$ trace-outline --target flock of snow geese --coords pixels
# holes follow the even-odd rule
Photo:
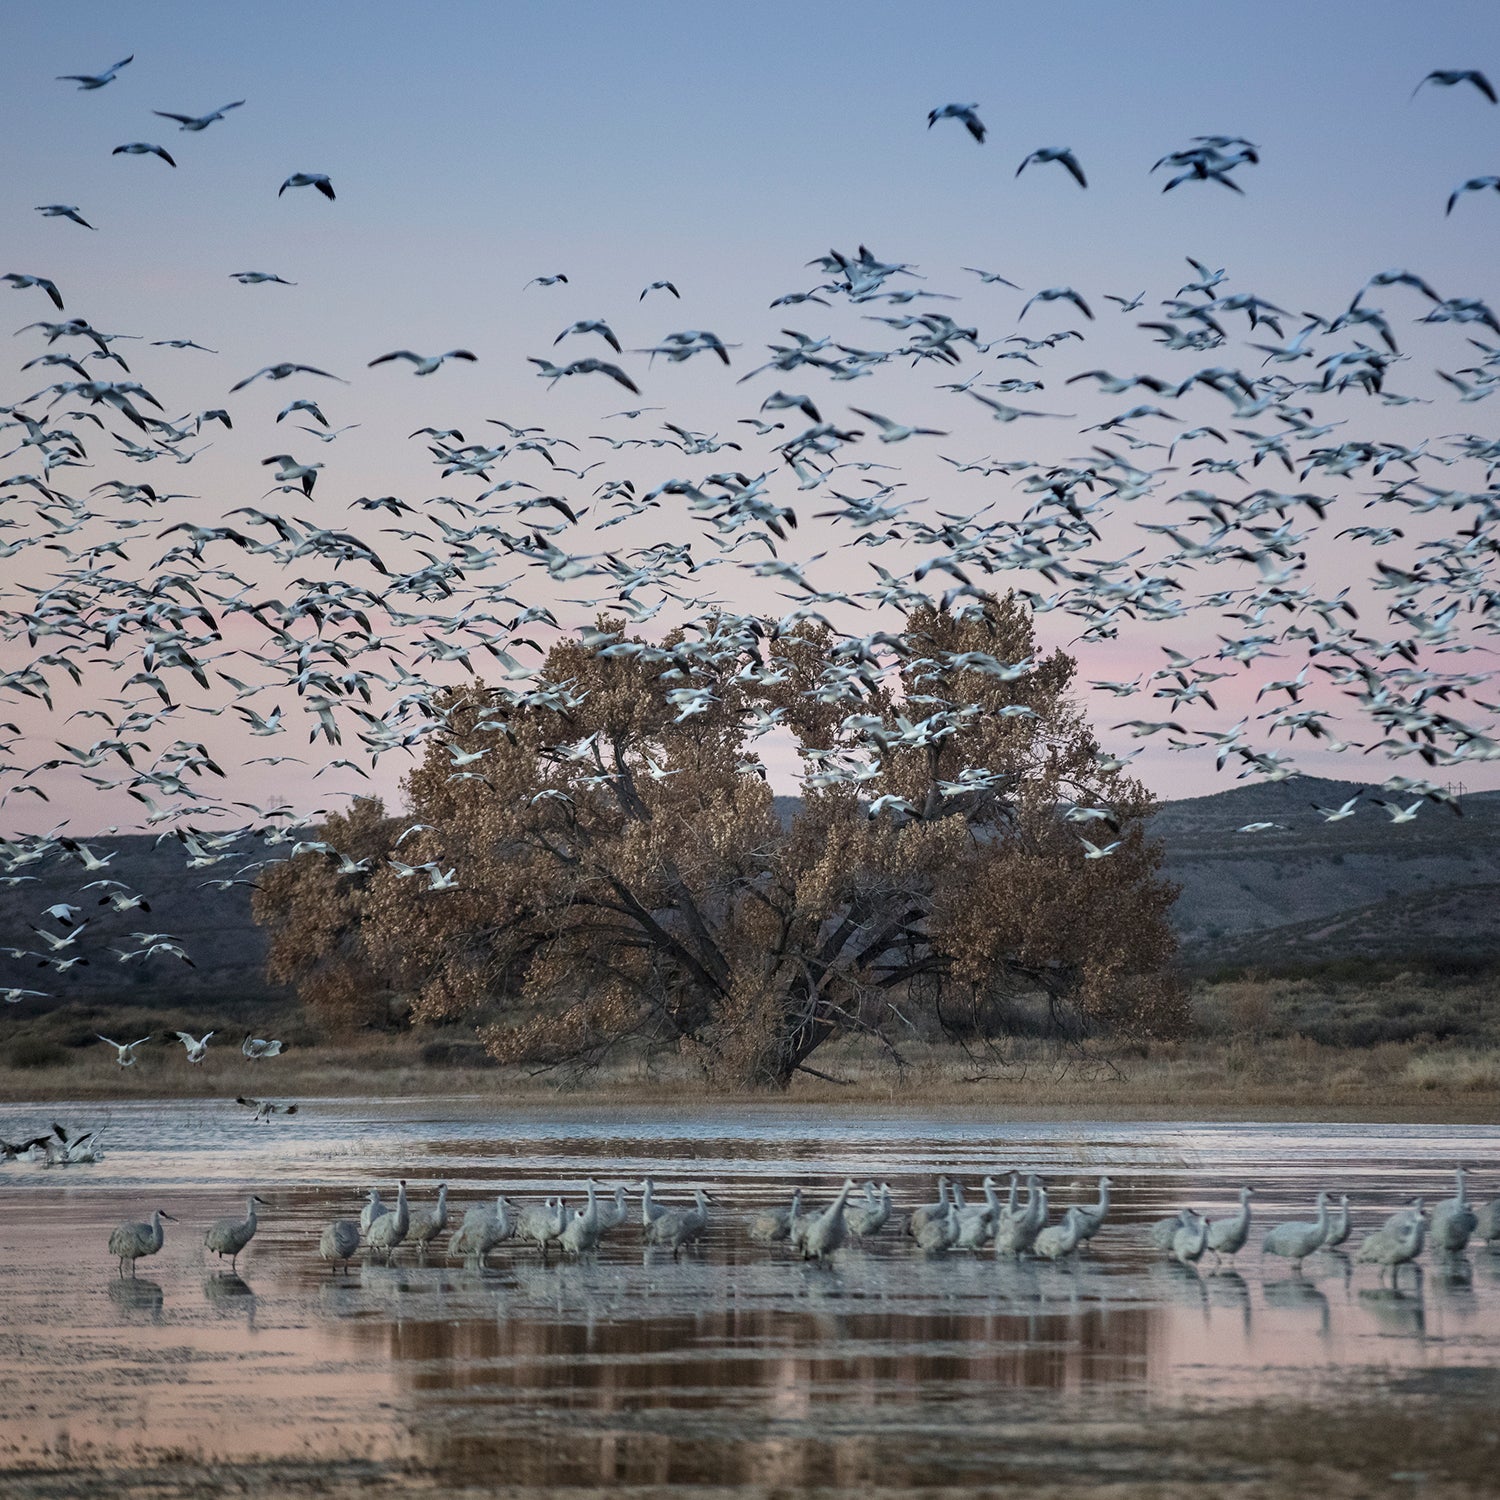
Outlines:
[[[607,1235],[637,1222],[643,1244],[670,1250],[674,1260],[709,1231],[711,1194],[697,1187],[691,1204],[669,1204],[657,1199],[655,1178],[647,1177],[632,1189],[586,1183],[584,1206],[571,1208],[563,1195],[520,1206],[504,1193],[467,1209],[447,1240],[447,1255],[484,1266],[491,1252],[505,1243],[535,1249],[545,1261],[554,1244],[563,1255],[578,1257],[596,1252]],[[1111,1179],[1100,1177],[1096,1202],[1069,1206],[1059,1222],[1049,1222],[1049,1190],[1031,1173],[1022,1198],[1020,1172],[1010,1172],[1008,1196],[1002,1201],[996,1176],[985,1176],[973,1202],[956,1179],[938,1177],[936,1198],[897,1220],[915,1251],[929,1257],[957,1251],[1060,1262],[1080,1252],[1103,1229],[1111,1207]],[[804,1207],[804,1190],[797,1188],[786,1206],[762,1208],[746,1217],[743,1228],[754,1243],[784,1247],[803,1260],[825,1263],[847,1245],[877,1237],[893,1219],[891,1185],[848,1179],[824,1208]],[[1361,1238],[1354,1259],[1397,1277],[1401,1267],[1416,1260],[1427,1244],[1437,1256],[1458,1256],[1473,1239],[1500,1242],[1500,1198],[1480,1207],[1469,1200],[1463,1166],[1456,1168],[1456,1195],[1427,1209],[1418,1197]],[[360,1252],[389,1266],[406,1245],[422,1260],[450,1227],[449,1185],[440,1182],[433,1205],[412,1208],[403,1178],[390,1205],[372,1187],[359,1219],[335,1219],[321,1233],[317,1253],[332,1268],[347,1267]],[[1253,1187],[1244,1186],[1235,1213],[1213,1219],[1187,1207],[1146,1227],[1149,1244],[1183,1266],[1195,1267],[1206,1254],[1231,1261],[1251,1242]],[[1347,1195],[1331,1210],[1329,1192],[1318,1193],[1314,1219],[1274,1224],[1262,1238],[1262,1253],[1289,1261],[1299,1274],[1306,1258],[1323,1251],[1339,1252],[1354,1229]],[[122,1223],[108,1239],[119,1273],[163,1249],[167,1213],[158,1209],[148,1221]],[[259,1196],[249,1197],[244,1220],[221,1219],[210,1227],[203,1242],[208,1250],[235,1262],[257,1231]],[[640,1197],[638,1214],[628,1200],[632,1190]]]
[[[766,639],[821,619],[842,638],[812,692],[849,710],[833,744],[806,747],[818,786],[869,781],[894,742],[868,701],[911,665],[899,632],[856,626],[862,612],[909,611],[940,581],[942,604],[961,611],[1010,582],[1038,617],[1057,616],[1083,658],[1134,630],[1175,632],[1156,667],[1090,687],[1146,706],[1112,727],[1261,779],[1291,779],[1297,747],[1421,763],[1387,779],[1378,799],[1398,822],[1455,800],[1447,784],[1459,769],[1498,759],[1487,640],[1500,631],[1498,439],[1451,425],[1500,389],[1500,318],[1483,299],[1395,267],[1354,280],[1348,304],[1309,313],[1233,285],[1230,270],[1192,257],[1159,297],[1020,285],[998,270],[964,266],[991,332],[916,265],[859,248],[814,256],[811,277],[771,303],[778,315],[826,319],[827,331],[783,328],[746,374],[729,374],[742,343],[696,327],[628,344],[563,270],[534,277],[521,294],[568,301],[557,344],[598,338],[611,358],[531,359],[540,403],[561,382],[641,395],[655,370],[695,361],[752,392],[731,439],[631,406],[572,433],[496,415],[483,442],[430,420],[410,433],[444,493],[330,494],[361,466],[330,461],[361,441],[334,405],[356,386],[326,365],[287,358],[224,381],[216,404],[176,409],[213,381],[214,340],[100,328],[42,268],[5,272],[0,282],[49,313],[19,329],[35,388],[0,405],[15,470],[0,475],[0,711],[11,710],[0,805],[127,794],[209,885],[250,884],[262,862],[244,853],[319,850],[353,873],[364,865],[304,832],[316,815],[230,796],[232,756],[303,727],[333,757],[315,771],[368,779],[376,762],[446,733],[436,687],[485,668],[520,709],[576,705],[576,684],[543,677],[544,644],[577,628],[597,650],[657,666],[682,719],[707,710],[726,669],[749,684],[772,677]],[[10,957],[61,976],[76,965],[192,962],[175,934],[137,931],[107,947],[99,930],[150,905],[108,869],[113,857],[62,831],[0,840],[0,881],[21,887],[41,861],[78,865],[82,890],[111,911],[87,923],[44,915]],[[247,431],[255,393],[272,384],[296,392],[265,426],[331,456],[273,452],[268,495],[232,506],[174,490],[154,476],[194,464],[212,435]],[[1180,195],[1271,171],[1254,141],[1218,133],[1161,154],[1146,179]],[[184,138],[174,151],[144,138],[99,150],[185,177],[253,105],[241,98],[202,114],[154,110]],[[1083,450],[1068,459],[1028,456],[1023,440],[1080,417],[1016,401],[1058,388],[1103,408],[1076,430]],[[1153,364],[1139,373],[1057,366],[1102,327],[1099,297],[1117,307],[1108,339],[1142,342]],[[1482,72],[1453,68],[1423,78],[1408,108],[1487,108],[1497,96]],[[429,354],[398,347],[368,360],[461,391],[484,348]],[[1091,180],[1072,148],[1045,145],[1019,161],[1027,190]],[[887,460],[900,444],[937,445],[950,488],[935,504]],[[347,200],[324,173],[285,161],[267,171],[267,199],[310,187],[337,214]],[[931,743],[954,732],[962,707],[933,696],[902,722],[899,744]],[[1413,367],[1402,322],[1448,349],[1429,393],[1397,385]],[[429,832],[418,859],[398,869],[439,893],[463,886]],[[919,410],[896,418],[867,397],[844,418],[833,407],[846,384],[876,380]],[[972,652],[930,667],[1020,682],[1035,665]],[[222,268],[249,296],[298,297],[301,276]],[[629,317],[692,301],[682,275],[646,284]],[[131,88],[133,54],[101,72],[64,75],[83,92]],[[38,204],[60,233],[109,234],[81,205]],[[951,103],[929,114],[987,142],[978,104]],[[587,626],[600,612],[674,637],[668,645]],[[1432,436],[1400,442],[1387,434],[1431,404],[1441,414]],[[1462,200],[1500,186],[1500,177],[1473,177],[1453,190],[1444,225]],[[782,728],[781,714],[750,703],[752,743]],[[1218,625],[1210,644],[1190,650],[1189,617]],[[1003,457],[965,446],[987,430],[1007,438]],[[283,753],[243,757],[242,768],[308,763]],[[736,613],[735,600],[774,592],[770,612]],[[887,795],[871,816],[927,815]],[[1223,700],[1249,705],[1236,724],[1217,718]],[[798,524],[824,550],[795,555]],[[6,1001],[49,995],[16,985]],[[767,775],[757,752],[742,772]]]

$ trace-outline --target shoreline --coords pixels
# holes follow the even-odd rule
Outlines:
[[[1484,1091],[1448,1098],[1428,1092],[1393,1097],[1387,1090],[1335,1100],[1301,1097],[1288,1090],[1248,1090],[1232,1101],[1211,1093],[1185,1092],[1173,1101],[1133,1096],[1130,1088],[1097,1092],[1090,1099],[1049,1097],[1037,1087],[1008,1092],[1002,1087],[977,1088],[966,1098],[924,1099],[916,1090],[798,1089],[785,1093],[706,1093],[686,1103],[680,1085],[607,1085],[583,1090],[537,1086],[517,1090],[501,1079],[486,1087],[477,1079],[434,1078],[426,1072],[392,1087],[391,1078],[371,1077],[364,1089],[346,1077],[323,1089],[279,1090],[269,1097],[298,1100],[302,1111],[328,1105],[357,1103],[373,1115],[403,1112],[414,1104],[437,1105],[456,1118],[550,1113],[568,1117],[603,1115],[619,1117],[646,1110],[656,1117],[687,1118],[709,1111],[730,1109],[752,1113],[794,1110],[823,1114],[900,1114],[916,1118],[951,1119],[981,1113],[993,1119],[1016,1123],[1289,1123],[1344,1125],[1486,1125],[1500,1128],[1500,1094]],[[209,1089],[154,1087],[127,1090],[104,1085],[45,1092],[0,1089],[0,1110],[32,1118],[78,1106],[144,1105],[159,1101],[233,1105],[235,1095]]]
[[[1278,1013],[1298,1001],[1299,989],[1267,1008],[1265,990],[1229,987],[1213,996],[1223,1014],[1206,1008],[1199,1036],[1137,1048],[1101,1040],[1069,1046],[1026,1037],[991,1046],[907,1040],[899,1059],[869,1038],[845,1037],[827,1043],[785,1091],[710,1088],[693,1065],[675,1054],[618,1055],[592,1071],[492,1064],[471,1034],[447,1030],[326,1035],[294,1013],[272,1021],[263,1034],[287,1040],[282,1056],[247,1060],[232,1040],[211,1045],[203,1061],[191,1064],[177,1041],[154,1041],[125,1069],[92,1033],[172,1036],[172,1017],[51,1016],[52,1039],[29,1059],[18,1043],[0,1054],[0,1111],[26,1115],[0,1128],[14,1140],[54,1101],[96,1104],[153,1099],[217,1101],[233,1109],[236,1097],[311,1105],[319,1099],[465,1100],[464,1109],[499,1114],[511,1108],[673,1112],[686,1108],[896,1110],[916,1115],[980,1114],[1007,1120],[1040,1120],[1487,1124],[1500,1122],[1500,1040],[1490,1007],[1479,1035],[1426,1034],[1357,1044],[1315,1040],[1283,1025]],[[1411,1012],[1421,1001],[1398,991],[1390,997]]]

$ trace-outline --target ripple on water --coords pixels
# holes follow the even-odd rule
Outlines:
[[[892,1110],[741,1109],[670,1112],[527,1108],[496,1114],[472,1102],[325,1101],[266,1127],[217,1102],[61,1105],[41,1113],[84,1125],[108,1119],[108,1157],[97,1167],[50,1171],[14,1164],[0,1170],[11,1199],[0,1227],[0,1441],[24,1455],[58,1438],[108,1451],[185,1449],[228,1458],[301,1454],[407,1457],[523,1482],[928,1483],[1012,1464],[1025,1423],[1098,1420],[1149,1401],[1235,1401],[1260,1396],[1485,1374],[1500,1356],[1500,1255],[1481,1249],[1391,1287],[1340,1255],[1314,1256],[1301,1275],[1249,1247],[1237,1266],[1197,1273],[1143,1254],[1141,1226],[1183,1204],[1228,1212],[1242,1181],[1255,1183],[1258,1221],[1303,1214],[1319,1186],[1348,1192],[1364,1228],[1412,1195],[1446,1196],[1456,1160],[1469,1162],[1481,1197],[1500,1191],[1500,1130],[1476,1127],[1172,1124],[1014,1124]],[[534,1253],[503,1248],[485,1273],[434,1260],[332,1274],[315,1259],[317,1234],[329,1217],[354,1215],[366,1186],[405,1176],[420,1200],[446,1179],[456,1212],[503,1188],[520,1197],[579,1191],[584,1178],[633,1184],[649,1172],[669,1199],[701,1183],[720,1200],[703,1246],[677,1262],[623,1231],[583,1264],[541,1264]],[[930,1200],[938,1171],[977,1181],[1013,1169],[1043,1175],[1056,1208],[1092,1197],[1098,1174],[1111,1175],[1116,1207],[1090,1252],[1072,1265],[999,1264],[990,1256],[920,1260],[892,1229],[827,1269],[801,1266],[747,1242],[739,1217],[800,1184],[826,1195],[847,1175],[890,1181],[901,1206]],[[103,1243],[115,1221],[161,1206],[183,1218],[135,1280],[115,1278]],[[237,1276],[201,1250],[201,1229],[255,1187],[271,1201]]]

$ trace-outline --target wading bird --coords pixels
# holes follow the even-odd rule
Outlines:
[[[123,1222],[111,1233],[108,1243],[109,1253],[116,1258],[118,1274],[123,1277],[125,1264],[129,1262],[132,1277],[135,1273],[136,1260],[159,1253],[164,1243],[163,1221],[175,1222],[175,1217],[158,1208],[148,1222]]]
[[[245,1219],[241,1220],[226,1217],[218,1220],[206,1231],[204,1242],[205,1248],[216,1254],[221,1261],[227,1255],[231,1261],[231,1269],[237,1272],[237,1255],[244,1250],[256,1233],[258,1223],[257,1207],[266,1203],[259,1195],[252,1194],[247,1198]]]

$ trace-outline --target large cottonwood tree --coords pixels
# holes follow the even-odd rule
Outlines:
[[[352,874],[323,852],[304,853],[266,881],[257,902],[280,974],[295,977],[299,950],[322,949],[316,970],[329,990],[329,953],[360,979],[406,996],[417,1020],[474,1022],[491,1052],[505,1061],[594,1062],[624,1043],[679,1047],[725,1084],[782,1086],[828,1038],[858,1030],[897,1040],[925,1018],[971,1032],[1003,1024],[1009,1001],[1042,1002],[1059,1032],[1162,1036],[1185,1020],[1168,912],[1175,895],[1145,828],[1150,796],[1099,748],[1069,690],[1075,664],[1064,652],[1038,656],[1029,612],[1010,595],[961,612],[918,606],[902,633],[859,644],[806,623],[786,633],[725,617],[656,644],[626,638],[618,620],[551,648],[537,686],[526,692],[472,685],[437,704],[444,727],[406,783],[408,837]],[[790,732],[802,761],[802,802],[789,821],[780,817],[756,754],[759,733]],[[373,810],[361,827],[400,831]],[[1070,823],[1073,809],[1099,809],[1102,817]],[[1113,852],[1092,859],[1080,835]]]

